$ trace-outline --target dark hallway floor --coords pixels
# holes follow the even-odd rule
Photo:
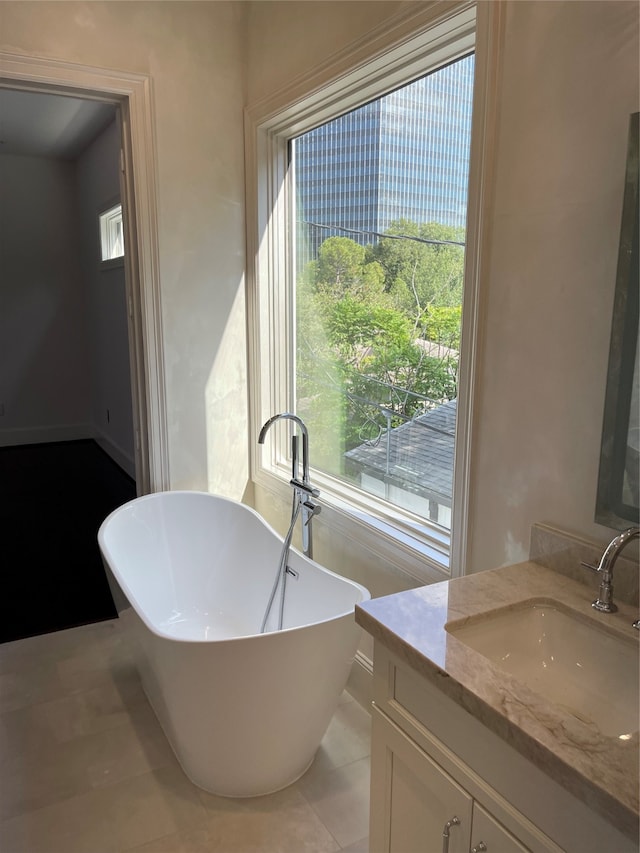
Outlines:
[[[0,448],[0,485],[2,492],[0,511],[0,540],[2,544],[3,612],[0,621],[0,643],[115,617],[115,612],[97,544],[97,530],[109,512],[136,495],[135,483],[92,439]]]

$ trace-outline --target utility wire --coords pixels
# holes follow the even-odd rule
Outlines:
[[[328,225],[302,220],[297,220],[302,224],[317,228],[329,230],[335,230],[347,233],[363,236],[373,236],[378,238],[404,240],[409,240],[420,243],[432,245],[442,245],[457,246],[465,248],[466,243],[457,241],[440,240],[430,239],[409,235],[399,235],[348,228],[336,225]]]

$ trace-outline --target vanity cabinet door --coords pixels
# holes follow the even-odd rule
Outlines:
[[[462,788],[413,742],[408,738],[374,706],[373,711],[371,789],[371,816],[370,853],[466,853],[470,850],[471,824],[473,802],[469,794]]]
[[[471,838],[471,853],[519,853],[527,853],[527,849],[501,824],[476,802],[474,802]]]

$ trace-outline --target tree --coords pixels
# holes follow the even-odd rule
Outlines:
[[[315,266],[311,271],[318,291],[323,292],[338,300],[348,293],[352,296],[358,296],[363,299],[374,299],[383,295],[385,277],[384,270],[376,260],[367,261],[365,248],[348,237],[329,237],[321,244]]]
[[[365,248],[347,237],[329,237],[320,247],[317,259],[306,266],[297,283],[297,409],[314,431],[314,459],[327,472],[342,474],[344,452],[363,441],[371,432],[385,428],[390,416],[393,426],[424,411],[428,401],[446,401],[456,396],[463,260],[463,247],[400,239],[399,234],[437,240],[460,240],[462,231],[433,223],[423,226],[401,220],[391,227],[389,237],[380,239],[379,245]],[[435,342],[440,348],[436,355],[425,342]]]
[[[420,320],[421,338],[427,341],[434,342],[457,352],[460,348],[460,337],[462,308],[460,304],[451,307],[428,305],[422,315]]]
[[[461,304],[464,270],[464,247],[458,244],[464,241],[464,230],[432,222],[421,225],[402,219],[392,223],[386,233],[390,236],[381,238],[377,245],[369,247],[366,257],[381,264],[385,275],[385,289],[389,292],[398,308],[412,317],[416,329],[420,328],[427,306],[453,307]]]

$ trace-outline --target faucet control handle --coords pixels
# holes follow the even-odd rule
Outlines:
[[[293,488],[311,497],[318,497],[320,494],[320,490],[311,486],[311,485],[300,480],[295,477],[291,479],[290,484]]]
[[[312,518],[317,515],[321,512],[322,506],[314,503],[310,501],[305,501],[302,505],[307,511],[305,519],[303,523],[306,525],[308,525]]]
[[[584,561],[581,561],[580,565],[583,567],[595,572],[599,572],[601,571],[599,566],[596,566],[591,564]]]

